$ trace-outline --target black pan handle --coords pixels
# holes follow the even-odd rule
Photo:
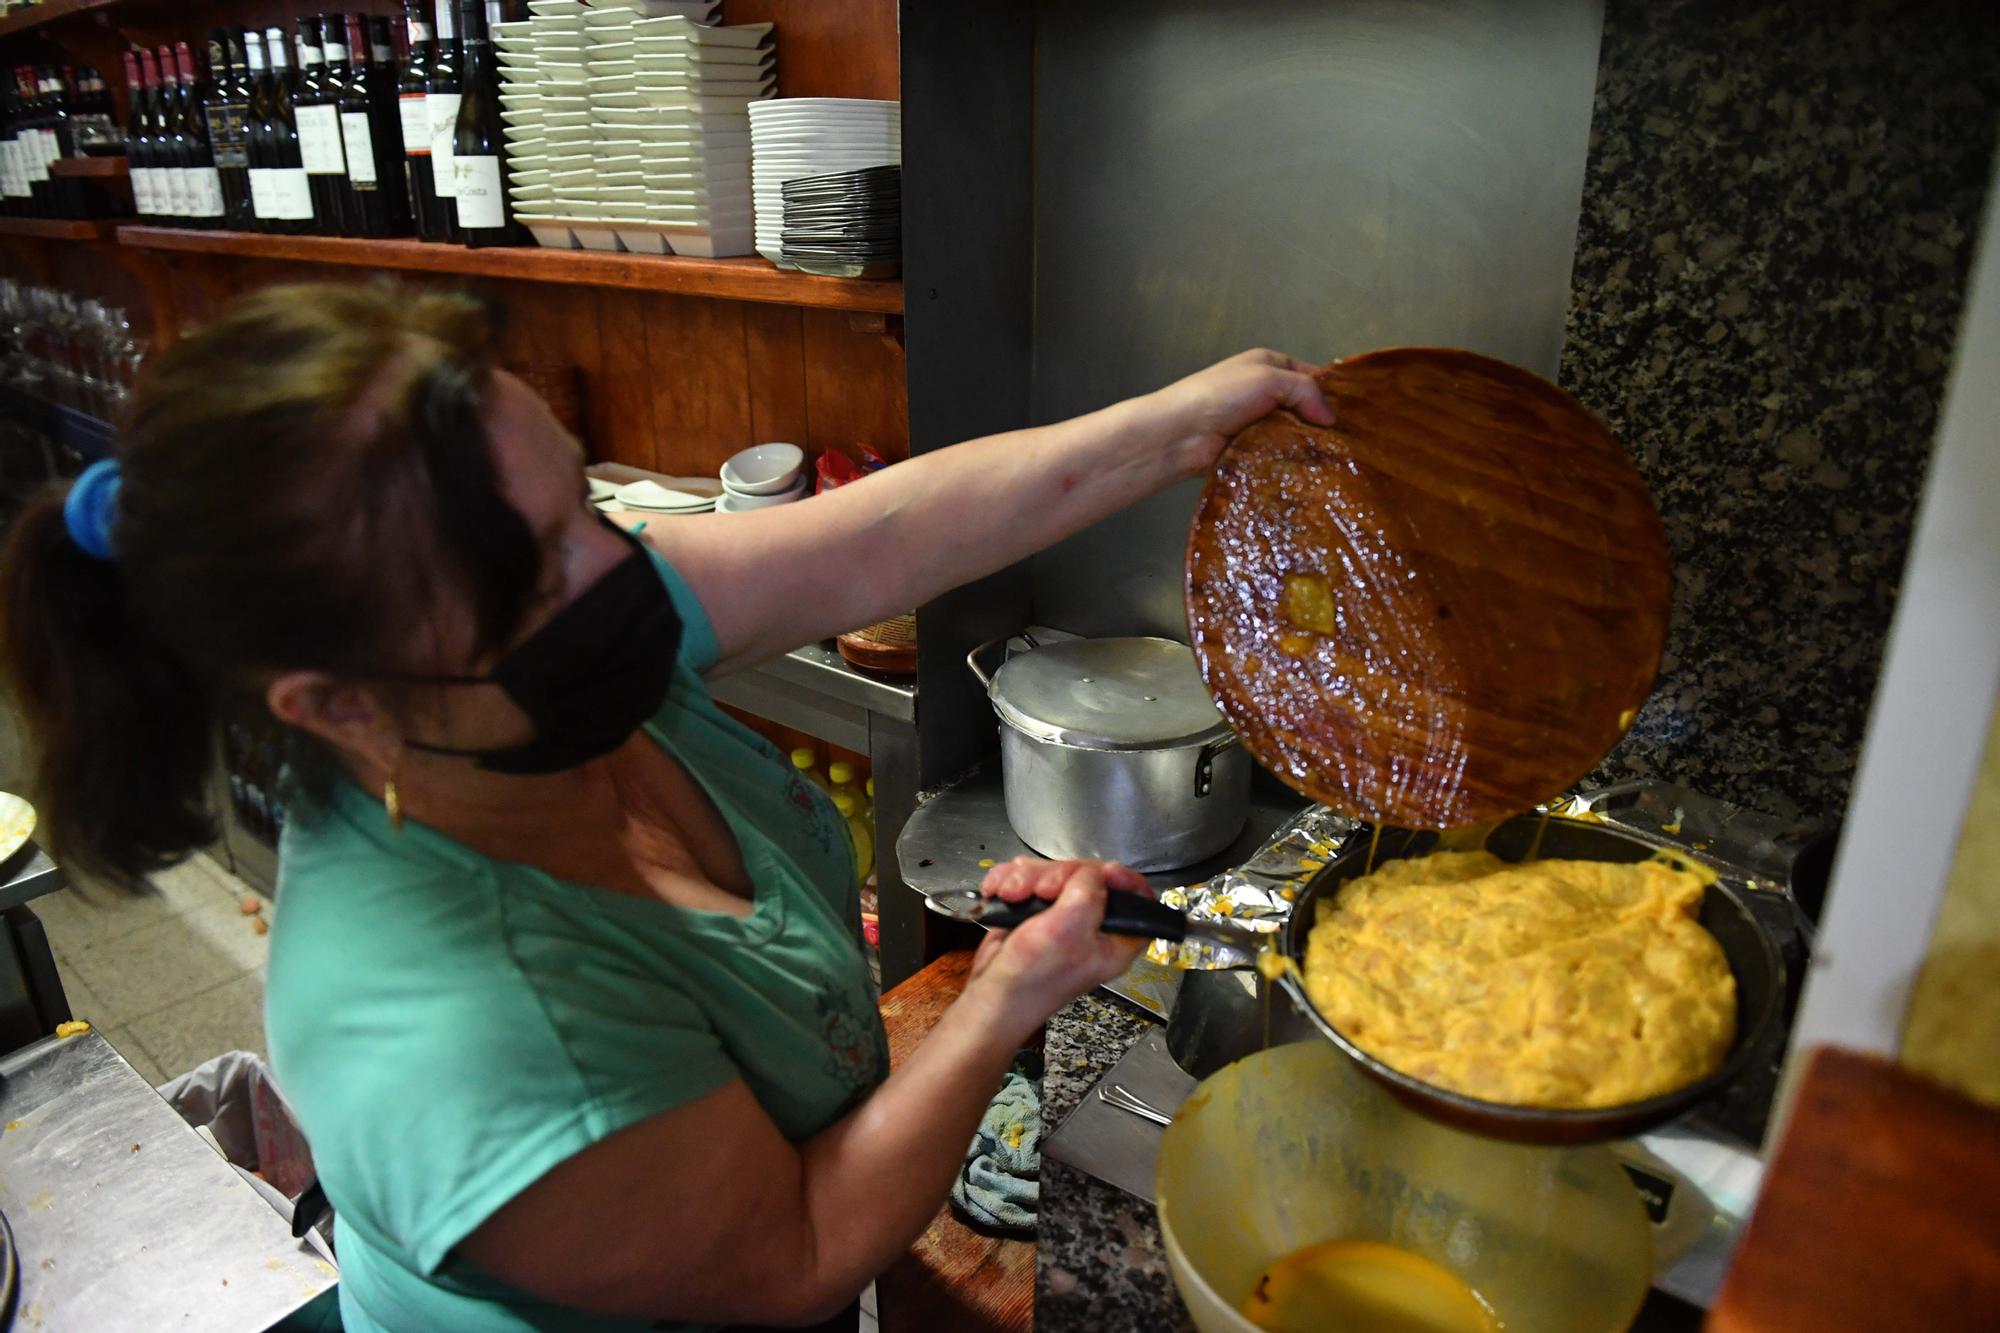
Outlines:
[[[1187,935],[1187,919],[1183,912],[1140,894],[1121,890],[1108,890],[1102,933],[1180,943]],[[991,899],[980,913],[979,922],[983,926],[1002,929],[1018,926],[1053,905],[1053,900],[1032,896],[1018,904]]]

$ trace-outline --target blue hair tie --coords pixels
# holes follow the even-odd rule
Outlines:
[[[78,548],[96,560],[113,559],[112,530],[118,515],[118,498],[122,483],[121,468],[115,460],[104,459],[90,465],[74,482],[64,503],[64,517],[69,534]]]

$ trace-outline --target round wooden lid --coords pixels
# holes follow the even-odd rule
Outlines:
[[[1319,373],[1337,424],[1319,428],[1282,409],[1250,427],[1230,443],[1204,490],[1190,535],[1186,569],[1187,612],[1196,656],[1210,691],[1255,758],[1301,793],[1353,817],[1413,828],[1450,828],[1518,813],[1557,794],[1593,768],[1629,726],[1657,674],[1670,610],[1670,575],[1662,525],[1645,484],[1619,441],[1577,401],[1536,375],[1491,358],[1455,349],[1393,348],[1338,362]]]

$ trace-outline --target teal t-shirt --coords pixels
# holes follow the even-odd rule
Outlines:
[[[718,657],[713,627],[682,577],[655,557],[686,627],[669,699],[646,730],[703,784],[738,840],[756,892],[748,918],[696,911],[562,881],[523,864],[496,862],[416,822],[393,833],[379,804],[351,784],[285,833],[265,1009],[275,1075],[310,1142],[321,1181],[336,1211],[343,1319],[350,1330],[678,1329],[695,1325],[607,1319],[550,1305],[489,1278],[451,1255],[460,1240],[554,1166],[609,1135],[743,1078],[782,1133],[798,1142],[835,1121],[887,1075],[887,1047],[860,941],[852,852],[844,823],[821,791],[801,779],[769,744],[719,711],[700,678]],[[701,1218],[660,1217],[663,1238]]]

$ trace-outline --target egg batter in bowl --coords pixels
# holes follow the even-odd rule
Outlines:
[[[1722,946],[1696,919],[1712,875],[1666,856],[1634,863],[1541,859],[1513,865],[1484,850],[1442,852],[1389,862],[1341,886],[1310,929],[1303,987],[1324,1019],[1361,1049],[1411,1078],[1484,1101],[1550,1109],[1602,1108],[1642,1101],[1701,1080],[1721,1066],[1736,1036],[1737,987]]]

